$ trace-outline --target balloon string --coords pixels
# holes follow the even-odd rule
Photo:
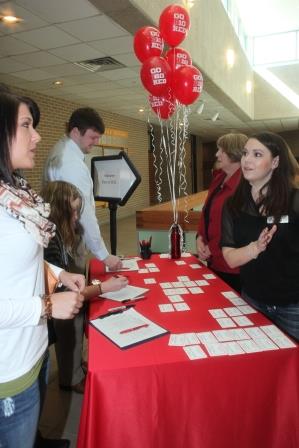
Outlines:
[[[151,123],[148,114],[148,119],[147,119],[150,132],[151,145],[153,149],[153,159],[154,175],[157,194],[157,198],[158,202],[162,203],[162,195],[161,188],[162,180],[161,173],[162,169],[161,165],[162,161],[161,154],[160,152],[160,169],[157,163],[157,156],[156,152],[157,152],[155,144],[155,138],[154,129]]]

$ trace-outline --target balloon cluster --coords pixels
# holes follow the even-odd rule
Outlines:
[[[163,119],[167,119],[171,117],[175,111],[176,107],[176,100],[183,105],[190,105],[200,96],[203,86],[203,81],[202,74],[196,67],[192,66],[192,60],[188,52],[181,48],[177,47],[185,38],[190,28],[190,20],[188,12],[184,7],[175,4],[169,6],[164,9],[160,16],[159,23],[159,29],[151,26],[146,26],[139,29],[134,36],[134,51],[137,58],[143,63],[140,74],[142,83],[146,90],[150,92],[149,101],[150,105],[154,112]],[[165,41],[170,48],[162,57]]]

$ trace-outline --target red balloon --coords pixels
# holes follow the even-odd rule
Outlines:
[[[181,104],[188,105],[193,103],[200,95],[202,91],[203,85],[203,78],[201,73],[196,67],[192,66],[182,66],[175,71],[173,77],[173,81],[172,86],[174,95]]]
[[[147,59],[143,64],[140,73],[142,83],[145,88],[152,94],[158,96],[162,96],[166,94],[171,83],[171,70],[169,65],[164,58],[155,56]]]
[[[159,97],[152,95],[149,96],[149,102],[151,107],[155,113],[163,119],[167,119],[171,117],[173,114],[175,110],[174,100],[173,95],[169,94],[165,96]]]
[[[190,28],[190,18],[188,13],[185,8],[179,5],[174,4],[169,6],[164,9],[160,16],[159,23],[159,28],[162,36],[166,43],[171,46],[176,46],[180,44],[185,38]]]
[[[137,58],[143,63],[147,58],[154,56],[160,56],[162,53],[164,45],[164,42],[161,35],[159,30],[156,27],[146,26],[139,29],[136,33],[134,37],[134,51]]]
[[[172,48],[165,53],[165,58],[169,64],[172,70],[173,71],[180,67],[181,66],[192,65],[192,60],[190,54],[185,50],[181,48]]]

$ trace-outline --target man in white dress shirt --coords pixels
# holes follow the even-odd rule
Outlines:
[[[74,111],[71,116],[67,128],[67,136],[63,137],[53,148],[50,152],[45,167],[45,181],[51,181],[60,180],[72,183],[79,189],[82,194],[84,201],[83,209],[80,221],[84,229],[83,240],[88,250],[97,258],[101,260],[111,269],[118,269],[121,264],[120,258],[113,255],[109,255],[101,235],[95,212],[95,206],[93,194],[93,182],[88,168],[84,161],[85,154],[90,153],[93,147],[99,143],[99,139],[105,130],[105,126],[99,114],[93,108],[81,108]]]
[[[104,262],[112,271],[121,267],[121,261],[117,256],[109,254],[101,235],[96,216],[95,205],[93,194],[93,182],[88,168],[84,161],[85,154],[89,153],[95,145],[99,143],[99,139],[106,129],[102,119],[94,109],[86,107],[77,109],[73,112],[67,125],[67,135],[60,140],[49,153],[44,172],[44,178],[45,182],[60,180],[74,184],[80,191],[83,197],[83,208],[80,221],[84,229],[82,254],[75,260],[75,264],[70,267],[74,272],[84,272],[86,261],[86,252],[85,247],[97,258]],[[84,391],[84,383],[85,377],[82,367],[83,323],[83,316],[81,312],[72,322],[75,323],[63,328],[63,334],[57,334],[56,352],[59,370],[59,382],[61,387],[81,393]],[[65,355],[72,350],[71,363],[65,361]],[[70,328],[73,324],[75,328]]]

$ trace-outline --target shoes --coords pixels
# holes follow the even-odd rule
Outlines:
[[[59,388],[66,391],[75,392],[79,394],[84,394],[85,384],[85,376],[80,382],[74,385],[68,386],[60,385]]]
[[[39,432],[37,439],[35,443],[34,448],[69,448],[70,446],[70,440],[66,439],[50,439],[42,437],[40,433]]]

